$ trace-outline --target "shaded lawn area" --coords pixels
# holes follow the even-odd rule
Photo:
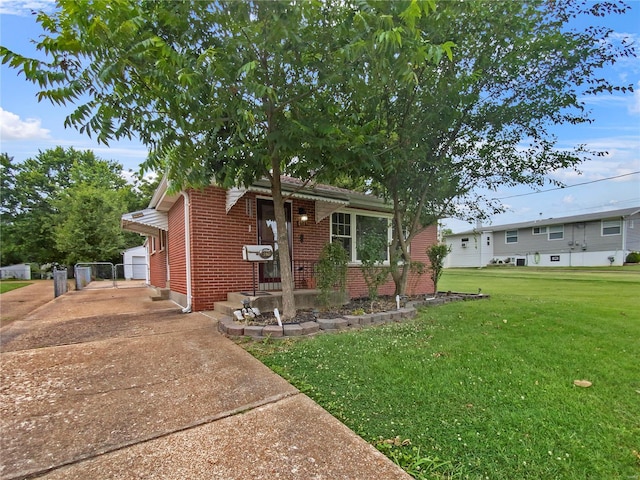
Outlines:
[[[250,351],[417,478],[485,478],[628,479],[640,476],[640,310],[638,303],[640,271],[534,271],[517,269],[449,270],[444,273],[439,289],[492,294],[491,300],[449,304],[423,310],[414,321],[294,341],[247,344]],[[575,387],[572,381],[582,379],[594,382],[591,388]]]
[[[20,288],[32,284],[29,282],[22,281],[16,280],[2,280],[0,283],[0,294]]]

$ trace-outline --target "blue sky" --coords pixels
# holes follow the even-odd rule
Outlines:
[[[585,144],[594,150],[607,151],[607,155],[580,165],[581,175],[571,171],[555,171],[550,177],[564,182],[569,188],[534,193],[529,187],[504,188],[490,194],[502,201],[509,211],[490,219],[493,225],[601,211],[640,205],[640,174],[632,172],[640,172],[640,58],[628,58],[603,71],[602,75],[616,82],[634,84],[637,90],[632,94],[605,94],[592,98],[585,98],[586,107],[592,112],[593,124],[577,126],[564,126],[555,130],[559,147],[569,147],[579,144]],[[136,141],[114,143],[107,147],[72,129],[64,129],[64,118],[72,111],[71,107],[54,106],[46,102],[38,103],[36,96],[38,88],[12,70],[3,65],[0,70],[0,151],[7,153],[18,161],[37,155],[38,151],[60,146],[92,150],[101,158],[118,161],[126,170],[136,170],[146,156],[146,149]],[[50,9],[55,2],[47,0],[0,0],[0,44],[27,56],[36,54],[30,40],[38,37],[41,32],[30,10],[43,8]],[[627,36],[640,43],[640,0],[631,1],[632,10],[623,16],[616,16],[602,20],[604,24],[613,27],[617,36]],[[456,231],[466,230],[470,224],[454,219],[446,219],[443,225]]]

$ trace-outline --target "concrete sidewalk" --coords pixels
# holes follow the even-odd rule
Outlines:
[[[215,320],[199,313],[181,314],[179,308],[169,301],[151,302],[147,288],[74,291],[37,308],[34,312],[0,329],[1,352],[0,393],[0,478],[9,479],[29,477],[52,478],[141,478],[290,479],[409,479],[404,472],[317,405],[232,342],[217,333]]]

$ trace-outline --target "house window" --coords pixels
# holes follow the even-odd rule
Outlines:
[[[536,235],[547,234],[547,228],[546,226],[543,226],[539,227],[533,227],[532,232],[533,235]]]
[[[332,214],[332,220],[331,224],[332,228],[331,235],[332,242],[337,242],[341,244],[348,253],[350,262],[358,261],[357,246],[361,244],[364,238],[370,235],[382,235],[387,241],[387,246],[384,250],[380,252],[380,259],[384,261],[388,261],[388,245],[390,241],[391,230],[388,218],[350,213],[338,212]]]
[[[616,235],[620,235],[622,227],[621,220],[607,220],[609,221],[602,220],[602,236]]]
[[[362,244],[367,236],[373,235],[378,236],[386,240],[384,249],[383,247],[378,255],[379,260],[384,261],[388,260],[389,228],[389,223],[387,218],[381,218],[377,217],[356,215],[356,247],[358,247]],[[356,248],[356,259],[360,260],[358,253]]]
[[[160,230],[159,233],[158,242],[159,240],[159,250],[162,251],[165,249],[166,237],[166,232],[162,230]]]
[[[548,240],[560,240],[564,238],[564,227],[563,225],[560,225],[556,226],[550,226],[548,229]]]
[[[351,256],[352,247],[351,224],[351,214],[347,213],[332,213],[332,242],[340,243],[350,255],[350,260],[352,260],[354,256]]]
[[[509,244],[518,242],[518,230],[510,230],[505,232],[505,243]]]
[[[152,254],[156,252],[157,250],[157,238],[154,236],[152,236],[151,239],[151,249],[150,249]]]

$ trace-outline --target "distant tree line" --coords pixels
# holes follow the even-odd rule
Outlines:
[[[122,165],[116,162],[100,159],[90,150],[81,151],[71,148],[57,148],[41,151],[34,157],[18,163],[5,152],[0,155],[1,204],[0,209],[0,265],[25,263],[73,265],[79,262],[106,261],[120,264],[122,250],[141,244],[143,240],[139,235],[122,231],[120,227],[121,214],[146,207],[157,183],[133,175],[133,185],[122,175]]]

